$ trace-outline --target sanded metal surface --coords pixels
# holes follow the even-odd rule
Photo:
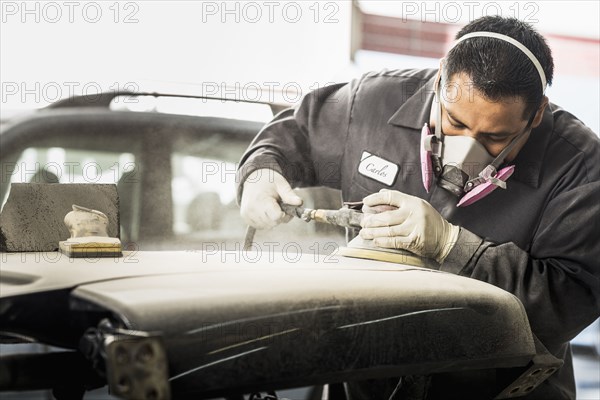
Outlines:
[[[322,270],[346,269],[394,271],[402,271],[415,268],[399,264],[358,260],[335,256],[319,256],[310,254],[284,253],[280,248],[272,251],[228,251],[222,252],[212,251],[123,251],[123,257],[107,258],[72,259],[58,252],[42,252],[0,253],[0,298],[21,294],[71,288],[86,283],[137,276],[178,274],[191,272],[202,273],[213,271],[260,269],[275,270],[282,268],[289,270],[294,269],[309,270],[313,269]],[[429,273],[440,273],[436,271],[423,270]],[[486,285],[477,281],[475,284]],[[216,246],[205,246],[212,249]]]
[[[23,262],[20,254],[3,254],[1,292],[3,308],[0,318],[2,329],[26,334],[43,331],[45,340],[75,345],[77,336],[68,333],[81,331],[93,315],[111,315],[132,330],[162,332],[169,359],[170,380],[174,393],[218,394],[233,390],[244,391],[259,387],[283,387],[361,377],[427,373],[455,370],[526,365],[536,352],[523,307],[514,296],[483,282],[423,268],[342,257],[245,252],[125,252],[123,259],[99,259],[94,262],[45,253],[45,257],[56,256],[55,261]],[[18,317],[22,301],[50,293],[56,293],[56,301],[37,304],[37,313],[30,313],[23,332]],[[69,330],[56,328],[56,321],[44,325],[48,313],[69,315]]]

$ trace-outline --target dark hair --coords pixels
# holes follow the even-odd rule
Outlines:
[[[519,49],[513,45],[497,38],[481,37],[476,37],[465,40],[454,47],[447,55],[444,66],[445,77],[449,78],[458,73],[466,73],[471,80],[474,88],[493,101],[508,97],[522,97],[526,103],[524,119],[531,118],[541,104],[543,97],[541,79],[532,61]],[[514,18],[505,18],[498,16],[486,16],[473,21],[461,29],[456,35],[456,39],[472,32],[483,31],[500,33],[510,37],[520,42],[532,52],[539,61],[546,76],[547,84],[551,84],[553,76],[554,65],[551,51],[544,38],[531,25]]]

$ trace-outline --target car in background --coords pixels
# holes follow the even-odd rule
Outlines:
[[[117,183],[120,200],[121,240],[136,248],[195,250],[208,242],[233,249],[244,237],[246,227],[240,216],[236,200],[235,172],[242,154],[263,125],[286,106],[248,101],[234,101],[148,93],[111,93],[71,98],[34,113],[6,121],[1,128],[2,179],[0,183],[0,199],[5,203],[12,183]],[[298,237],[300,245],[306,247],[322,241],[321,233],[337,244],[343,243],[343,232],[338,229],[305,223],[298,220],[290,225],[291,233]],[[307,207],[338,208],[342,205],[339,191],[322,189],[302,189]],[[331,253],[332,248],[319,250]],[[299,239],[315,237],[309,241]]]

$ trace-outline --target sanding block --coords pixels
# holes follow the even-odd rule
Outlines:
[[[120,240],[117,238],[94,236],[89,237],[77,238],[72,238],[59,242],[59,250],[66,255],[73,258],[88,257],[93,258],[97,257],[120,256],[122,255],[122,249]]]
[[[72,211],[65,216],[64,222],[71,234],[70,238],[64,241],[59,241],[59,251],[71,258],[80,258],[117,257],[122,256],[122,248],[120,239],[113,237],[109,237],[107,233],[108,217],[100,211],[76,205],[72,205]]]

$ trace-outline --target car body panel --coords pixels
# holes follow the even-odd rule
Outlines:
[[[12,332],[52,344],[76,348],[80,335],[103,318],[110,317],[126,330],[158,333],[164,341],[169,361],[170,381],[173,393],[210,395],[261,388],[297,386],[373,376],[393,376],[498,367],[525,366],[535,354],[534,342],[523,307],[516,297],[486,283],[425,268],[342,257],[284,253],[195,251],[191,252],[125,252],[124,258],[71,259],[57,253],[3,254],[0,324],[5,335]]]

